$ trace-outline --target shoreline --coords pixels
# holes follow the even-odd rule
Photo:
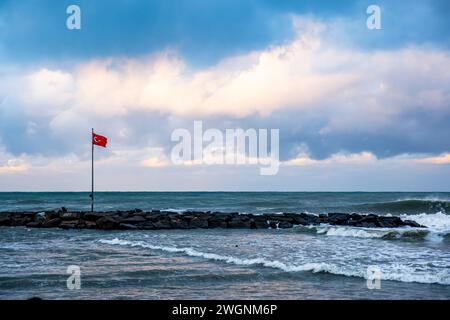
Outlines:
[[[34,212],[0,212],[0,226],[24,226],[30,228],[92,229],[107,230],[150,230],[173,229],[202,229],[223,228],[246,229],[286,229],[298,225],[306,226],[324,224],[369,228],[387,228],[410,227],[427,228],[413,221],[393,216],[383,216],[372,214],[365,215],[353,213],[331,213],[318,215],[303,213],[262,214],[263,215],[216,212],[205,211],[188,211],[181,213],[160,210],[144,211],[138,209],[123,211],[97,212],[77,211],[69,211],[63,207],[56,211]]]

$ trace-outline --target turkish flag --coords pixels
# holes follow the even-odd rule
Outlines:
[[[95,146],[96,145],[103,147],[106,147],[107,143],[107,138],[101,135],[99,135],[95,133],[93,133],[92,138],[92,142]]]

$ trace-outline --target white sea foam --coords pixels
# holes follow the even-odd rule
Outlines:
[[[187,247],[182,248],[154,245],[141,241],[131,241],[116,238],[112,239],[102,239],[98,242],[105,244],[147,248],[172,253],[179,253],[194,257],[198,257],[210,260],[219,261],[231,264],[247,266],[257,265],[281,270],[287,272],[303,272],[307,271],[315,273],[323,272],[338,275],[366,278],[366,269],[363,267],[359,268],[351,266],[341,266],[329,263],[309,263],[298,265],[293,265],[277,260],[270,260],[263,258],[242,258],[199,251],[193,248]],[[382,280],[391,280],[405,282],[434,283],[446,285],[450,285],[450,274],[444,272],[433,274],[428,274],[424,272],[417,272],[413,269],[407,266],[395,265],[393,269],[382,273]]]
[[[442,212],[438,212],[434,214],[425,214],[425,213],[414,215],[401,215],[402,220],[413,220],[420,224],[425,226],[429,228],[435,232],[441,232],[450,233],[450,215],[446,214]]]
[[[428,228],[420,228],[405,227],[395,228],[368,228],[345,226],[335,226],[326,224],[322,224],[318,226],[296,226],[296,228],[303,231],[314,232],[321,235],[343,237],[366,238],[399,239],[404,238],[413,239],[424,239],[435,242],[439,242],[443,240],[443,237],[450,235],[450,215],[440,212],[433,214],[403,215],[400,217],[404,220],[412,220]]]
[[[300,230],[304,230],[310,232],[314,232],[321,235],[340,237],[366,238],[393,239],[409,238],[420,239],[426,238],[429,234],[428,230],[421,228],[366,228],[346,226],[334,226],[326,224],[322,224],[318,226],[299,226]]]
[[[450,215],[446,214],[442,212],[438,212],[434,214],[425,214],[425,213],[414,215],[402,215],[401,218],[405,220],[407,219],[416,221],[418,223],[427,227],[430,231],[426,239],[434,242],[438,242],[442,241],[444,237],[450,236]]]

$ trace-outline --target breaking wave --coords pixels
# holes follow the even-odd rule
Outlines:
[[[440,211],[446,213],[447,210],[450,209],[450,199],[428,198],[423,199],[399,199],[399,200],[383,202],[368,203],[352,206],[355,208],[375,212],[407,213],[413,213],[413,214],[426,212],[427,213],[432,213]]]
[[[450,239],[450,216],[441,212],[433,214],[401,215],[402,220],[413,220],[422,225],[427,227],[426,229],[420,228],[400,227],[402,228],[366,228],[346,226],[335,226],[326,224],[322,224],[318,226],[296,226],[296,230],[329,236],[349,237],[360,238],[377,238],[385,240],[427,240],[435,242],[439,242],[446,238]]]
[[[245,266],[260,266],[277,269],[287,272],[302,272],[325,273],[353,277],[367,278],[367,272],[365,268],[353,269],[348,267],[335,265],[328,263],[309,263],[298,265],[292,265],[276,260],[270,260],[263,258],[242,258],[199,251],[193,248],[187,247],[182,248],[154,245],[141,241],[131,241],[116,238],[112,239],[102,239],[97,241],[103,244],[138,247],[167,252],[185,254],[192,257],[196,257],[238,265]],[[405,282],[410,282],[425,283],[429,284],[433,283],[445,285],[450,285],[450,275],[447,273],[429,274],[423,273],[416,273],[407,266],[397,266],[394,271],[384,272],[381,278],[383,280],[389,280]]]

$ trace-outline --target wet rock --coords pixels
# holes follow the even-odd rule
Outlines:
[[[30,228],[36,228],[41,226],[42,222],[43,221],[33,221],[26,224],[26,226]]]
[[[96,221],[103,217],[105,217],[105,214],[92,212],[88,212],[84,214],[84,219],[88,221]]]
[[[58,211],[59,214],[64,214],[68,212],[68,211],[65,207],[61,207]]]
[[[53,228],[59,226],[62,221],[60,218],[56,218],[45,221],[42,225],[42,227],[47,228]]]
[[[82,215],[78,212],[66,212],[61,215],[61,218],[64,220],[76,220],[80,219]]]
[[[182,219],[179,217],[171,216],[169,220],[170,224],[170,227],[173,229],[189,229],[190,227],[188,223],[189,222],[184,219]]]
[[[54,211],[45,211],[45,216],[46,220],[50,220],[52,219],[59,218],[60,216],[60,214],[58,212]]]
[[[289,222],[285,221],[280,221],[282,222],[278,223],[278,228],[283,229],[292,228],[293,226],[293,224]]]
[[[0,226],[10,226],[11,224],[11,218],[6,214],[1,214],[0,212]]]
[[[319,217],[319,222],[322,223],[328,223],[328,215],[324,214],[320,214]]]
[[[228,221],[228,228],[250,228],[250,219],[248,216],[242,215],[240,216],[235,216],[231,218],[232,219]]]
[[[208,220],[208,227],[211,228],[228,228],[228,222],[224,219],[227,217],[229,217],[231,220],[231,217],[225,215],[214,215],[209,219]]]
[[[189,220],[189,225],[194,228],[208,228],[209,224],[208,225],[208,220],[204,218],[198,217],[193,217],[193,218]]]
[[[78,220],[66,220],[68,221],[63,221],[59,224],[59,228],[66,229],[74,229],[81,228],[82,226],[82,221]]]
[[[146,221],[146,220],[143,216],[139,215],[135,216],[132,216],[128,218],[123,219],[122,222],[126,224],[133,224],[142,223]]]
[[[422,228],[426,228],[426,227],[421,225],[414,221],[410,220],[405,220],[403,221],[404,225],[412,227]]]
[[[139,228],[136,225],[124,223],[120,223],[119,225],[119,229],[124,230],[135,230]]]
[[[80,228],[111,230],[118,229],[141,229],[145,230],[166,229],[218,228],[258,229],[277,228],[290,228],[296,225],[316,225],[322,223],[327,223],[333,225],[343,225],[357,227],[374,228],[378,227],[387,228],[393,228],[405,226],[418,227],[424,227],[413,221],[407,220],[403,221],[398,217],[379,216],[372,214],[366,215],[342,213],[333,213],[317,215],[302,213],[265,214],[261,215],[241,215],[237,213],[204,212],[190,211],[184,214],[154,210],[150,212],[144,212],[136,210],[109,212],[70,212],[60,213],[52,211],[43,213],[23,212],[9,212],[0,214],[0,226],[20,226],[49,228],[56,227],[67,229],[82,229]]]
[[[329,213],[327,223],[334,225],[345,225],[349,219],[349,214],[343,213]]]
[[[35,214],[35,216],[34,221],[37,222],[42,222],[46,220],[47,219],[46,214],[45,212],[39,212]]]
[[[398,227],[403,225],[403,221],[398,217],[378,217],[377,220],[377,224],[379,227],[386,228],[391,228]]]
[[[108,230],[112,230],[117,228],[119,224],[114,218],[107,216],[103,216],[105,217],[102,217],[96,221],[96,224],[99,229]]]
[[[276,221],[270,221],[269,219],[268,223],[268,227],[274,229],[278,229],[278,224],[280,224]]]

